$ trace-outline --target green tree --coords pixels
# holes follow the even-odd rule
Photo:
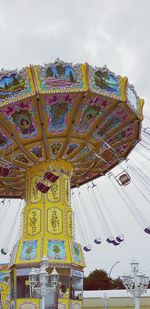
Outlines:
[[[89,276],[84,279],[84,290],[101,290],[118,289],[125,289],[125,288],[122,281],[119,277],[116,279],[112,279],[112,278],[108,276],[107,272],[103,270],[97,270],[97,269],[95,270],[89,274]]]
[[[125,289],[125,288],[121,279],[120,278],[120,277],[117,278],[112,280],[112,289]]]
[[[97,270],[97,269],[90,273],[89,275],[84,281],[84,290],[104,290],[111,289],[111,279],[108,275],[104,270]]]

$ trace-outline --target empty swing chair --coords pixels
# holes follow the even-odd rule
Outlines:
[[[96,238],[95,240],[94,238],[94,243],[97,244],[101,244],[101,242],[102,242],[100,238]]]
[[[105,240],[109,243],[113,243],[111,242],[115,239],[111,237],[110,237]]]
[[[107,242],[116,246],[118,246],[120,243],[116,241],[113,237],[110,237],[106,239]]]
[[[125,171],[123,171],[123,172],[119,174],[116,176],[114,176],[116,180],[120,186],[124,186],[128,185],[131,181],[131,178],[129,174]]]
[[[8,251],[8,249],[4,248],[1,249],[1,254],[6,255],[7,255]]]
[[[91,251],[92,248],[90,244],[89,244],[85,246],[84,245],[83,249],[86,253],[87,252]]]
[[[144,230],[145,233],[150,234],[150,227],[146,227]]]
[[[117,246],[121,243],[119,242],[118,242],[114,239],[112,242],[113,245]]]
[[[121,235],[116,237],[116,241],[120,243],[123,241],[124,241],[124,237],[125,236]]]

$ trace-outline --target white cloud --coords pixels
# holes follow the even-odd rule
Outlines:
[[[121,0],[57,0],[0,0],[0,67],[13,69],[13,68],[25,66],[31,63],[36,64],[43,64],[53,61],[58,57],[65,61],[77,63],[78,62],[88,62],[93,65],[100,66],[106,65],[113,71],[124,76],[128,76],[130,82],[135,84],[135,88],[140,96],[146,98],[144,110],[150,115],[150,109],[149,105],[150,95],[149,79],[150,65],[149,57],[150,53],[150,42],[149,38],[150,20],[149,16],[150,8],[150,1],[132,0],[121,1]],[[108,271],[112,264],[112,259],[116,260],[121,259],[123,263],[117,266],[118,272],[123,272],[124,265],[129,261],[133,254],[139,258],[140,262],[144,262],[147,268],[149,264],[148,256],[142,254],[149,243],[149,239],[145,239],[126,209],[124,216],[120,220],[122,224],[123,230],[127,235],[127,242],[121,249],[111,248],[104,245],[97,250],[93,249],[87,258],[89,266],[87,270],[97,267],[105,267]],[[112,191],[108,203],[116,209],[116,197]],[[136,234],[140,241],[140,245],[135,243]],[[110,187],[107,183],[106,187],[107,191],[106,195],[107,197]],[[135,229],[132,233],[132,225],[134,225]],[[98,257],[93,260],[93,255]],[[127,220],[123,223],[124,218]]]

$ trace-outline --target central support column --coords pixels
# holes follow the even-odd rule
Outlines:
[[[22,236],[12,255],[11,265],[13,265],[14,275],[15,281],[14,286],[17,297],[16,304],[18,309],[21,304],[25,305],[31,303],[36,304],[40,295],[34,299],[27,299],[25,291],[30,291],[26,286],[28,280],[31,267],[35,267],[37,272],[39,271],[41,258],[46,255],[50,263],[47,270],[50,274],[55,266],[59,274],[59,283],[57,287],[57,296],[55,300],[56,307],[64,309],[82,309],[82,297],[83,275],[84,261],[82,253],[81,245],[74,241],[74,228],[73,217],[70,198],[70,180],[73,168],[71,164],[62,160],[53,160],[55,161],[45,162],[33,167],[29,168],[26,174],[26,205],[23,211],[23,215]],[[59,177],[55,183],[45,180],[45,175],[49,172]],[[43,193],[36,187],[40,183],[50,187],[47,193]],[[48,305],[52,298],[48,292],[43,301]],[[20,297],[20,292],[22,296]]]
[[[17,263],[22,261],[28,263],[31,261],[40,262],[40,260],[43,255],[47,255],[51,261],[60,260],[66,261],[66,263],[71,263],[70,257],[69,242],[74,240],[74,228],[72,212],[70,204],[70,179],[72,171],[72,165],[69,163],[62,160],[57,160],[46,163],[42,163],[29,169],[27,172],[27,183],[26,206],[23,215],[23,232],[21,246],[20,246],[17,258]],[[44,174],[49,171],[60,177],[54,184],[44,180]],[[46,194],[39,191],[36,186],[40,181],[51,187],[49,191]]]

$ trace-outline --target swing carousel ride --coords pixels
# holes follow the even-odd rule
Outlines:
[[[6,211],[9,206],[8,200],[15,199],[25,200],[26,204],[23,211],[22,235],[12,251],[9,272],[11,279],[11,285],[10,302],[17,308],[24,308],[25,304],[30,304],[31,308],[39,308],[38,297],[29,296],[27,281],[32,266],[39,268],[42,256],[48,256],[50,273],[55,266],[65,287],[62,299],[58,298],[59,308],[82,308],[82,294],[79,288],[82,284],[84,263],[82,248],[87,252],[91,250],[91,246],[83,239],[82,246],[75,241],[73,213],[70,201],[72,188],[72,198],[74,211],[80,225],[81,231],[83,227],[80,221],[80,213],[75,210],[78,203],[83,206],[85,217],[88,215],[89,207],[86,203],[80,191],[80,186],[92,180],[93,195],[90,196],[92,205],[98,201],[96,194],[102,195],[94,180],[108,173],[110,179],[115,178],[120,186],[125,186],[132,180],[130,175],[125,168],[115,177],[109,170],[125,161],[128,155],[140,140],[141,130],[143,100],[138,97],[133,86],[129,84],[127,78],[116,75],[105,66],[101,68],[91,66],[86,63],[73,65],[57,59],[55,62],[41,66],[37,65],[24,68],[20,70],[9,71],[1,70],[0,75],[0,197],[2,201],[1,211]],[[107,243],[116,246],[120,244],[124,239],[123,235],[119,234],[114,239],[105,223],[101,212],[102,221],[108,232],[106,239]],[[101,244],[101,238],[93,235],[95,231],[92,231],[95,245]],[[7,254],[6,247],[2,247],[1,254]],[[132,173],[140,173],[133,165]],[[12,233],[12,229],[8,236],[9,241]],[[1,273],[0,282],[4,282]],[[74,192],[78,189],[78,197]],[[150,234],[150,229],[146,226],[147,230]],[[112,179],[113,185],[117,188]]]

